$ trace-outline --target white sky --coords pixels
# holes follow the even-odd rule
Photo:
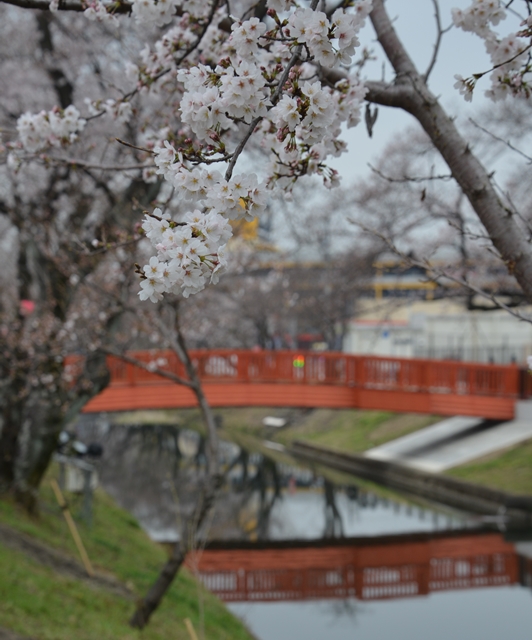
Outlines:
[[[483,94],[489,83],[487,77],[479,82],[472,103],[467,103],[453,86],[455,82],[454,74],[459,74],[465,77],[490,69],[491,65],[482,41],[473,34],[464,32],[453,27],[443,38],[438,61],[429,81],[431,90],[440,97],[449,114],[458,116],[458,121],[471,117],[488,101]],[[395,134],[415,122],[413,117],[398,109],[379,107],[379,113],[372,140],[369,138],[364,123],[345,132],[343,137],[348,143],[348,151],[329,164],[340,171],[344,185],[368,172],[367,163],[375,160]],[[433,0],[387,0],[386,5],[401,40],[420,71],[425,71],[432,54],[436,33]],[[361,35],[362,44],[371,47],[379,60],[368,65],[364,72],[365,77],[374,80],[382,79],[384,58],[369,20]],[[451,23],[451,9],[455,7],[466,8],[472,0],[440,0],[441,19],[444,28]],[[515,17],[509,17],[496,28],[502,34],[515,29],[518,22]],[[391,67],[386,64],[384,79],[389,80],[393,78]]]

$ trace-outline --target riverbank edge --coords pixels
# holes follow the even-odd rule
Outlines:
[[[532,527],[532,496],[520,496],[446,476],[442,474],[430,473],[404,466],[394,462],[371,459],[359,454],[341,452],[311,445],[300,441],[295,441],[287,448],[290,454],[306,463],[327,466],[354,476],[363,478],[392,489],[459,509],[482,515],[495,516],[504,526],[519,527]]]

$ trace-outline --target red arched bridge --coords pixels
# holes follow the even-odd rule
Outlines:
[[[499,533],[456,533],[403,535],[315,541],[286,541],[258,543],[213,543],[204,550],[189,554],[186,563],[196,573],[207,587],[225,601],[265,601],[355,597],[364,600],[420,596],[439,591],[504,586],[518,583],[530,584],[532,561],[517,554],[513,545],[505,541]]]
[[[219,350],[197,350],[190,353],[203,384],[206,396],[213,407],[246,407],[253,406],[276,407],[348,408],[371,409],[444,415],[468,415],[501,420],[514,418],[515,400],[532,394],[532,385],[528,374],[515,365],[500,365],[353,355],[327,352]],[[190,389],[115,357],[109,357],[111,381],[108,387],[85,406],[84,412],[117,411],[195,407],[197,403]],[[136,351],[127,354],[151,368],[157,367],[184,377],[184,368],[174,353],[169,351]]]

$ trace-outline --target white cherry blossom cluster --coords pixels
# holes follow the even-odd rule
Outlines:
[[[178,25],[171,28],[154,44],[153,51],[148,44],[140,53],[142,71],[145,76],[153,78],[164,69],[171,66],[174,60],[174,56],[180,52],[187,49],[195,41],[196,37],[189,27],[188,13],[180,19]]]
[[[163,175],[166,180],[172,184],[179,199],[188,202],[194,203],[219,212],[226,218],[231,220],[244,219],[250,220],[261,215],[265,210],[267,203],[267,193],[264,185],[259,183],[257,176],[253,173],[231,177],[228,181],[216,170],[196,168],[189,169],[178,159],[174,148],[166,141],[165,146],[154,148],[154,158],[158,174]]]
[[[483,38],[489,38],[494,35],[490,28],[490,24],[495,26],[506,17],[506,12],[498,0],[475,0],[472,4],[465,9],[456,8],[452,9],[452,18],[455,25],[465,31],[470,31]]]
[[[453,9],[452,14],[454,25],[466,31],[472,32],[484,40],[486,50],[490,57],[493,69],[490,75],[491,87],[486,91],[486,95],[493,100],[500,100],[510,95],[530,97],[531,89],[527,81],[528,69],[527,53],[531,44],[519,36],[531,37],[530,26],[527,21],[522,22],[525,29],[519,33],[511,33],[503,38],[499,37],[497,33],[491,29],[490,25],[497,25],[507,16],[500,0],[475,0],[467,9]],[[460,75],[455,75],[456,81],[455,86],[467,101],[471,101],[477,80],[485,74],[481,73],[465,79]]]
[[[145,153],[152,153],[155,166],[142,171],[146,183],[162,178],[172,189],[174,202],[183,203],[188,212],[181,218],[156,210],[144,219],[143,230],[156,252],[142,270],[140,299],[158,301],[164,293],[180,293],[187,296],[216,281],[225,265],[224,250],[231,233],[230,221],[257,217],[266,209],[268,189],[276,185],[289,188],[301,174],[321,174],[328,187],[336,183],[338,174],[327,167],[327,159],[342,153],[346,147],[340,138],[343,123],[353,127],[360,120],[360,108],[367,90],[357,77],[342,80],[335,87],[322,85],[316,74],[317,66],[349,65],[358,43],[358,34],[371,9],[371,0],[354,0],[352,8],[336,10],[330,17],[314,8],[303,8],[292,0],[268,0],[268,16],[239,20],[227,15],[227,7],[200,0],[131,0],[133,18],[139,25],[149,28],[171,25],[141,51],[137,64],[128,63],[126,77],[137,82],[134,92],[150,93],[158,78],[166,75],[164,92],[174,91],[167,103],[175,111],[158,124],[164,128],[139,135]],[[73,141],[85,123],[77,112],[56,110],[34,116],[24,114],[19,129],[21,144],[30,151]],[[254,173],[233,171],[240,152],[251,137],[270,154],[270,162],[261,181]],[[88,100],[91,118],[107,113],[122,123],[132,115],[131,94],[125,91],[123,100]],[[85,16],[94,20],[115,20],[109,0],[86,0]],[[219,162],[229,164],[225,177],[218,169]],[[168,70],[178,84],[170,90]]]
[[[297,98],[291,97],[286,93],[281,100],[271,111],[269,116],[279,129],[286,127],[291,132],[298,128],[298,137],[304,142],[311,144],[319,142],[326,134],[326,129],[331,125],[335,118],[332,95],[327,89],[323,89],[320,82],[303,82],[300,91],[301,96]]]
[[[356,5],[356,12],[350,14],[343,9],[337,9],[334,13],[330,23],[325,13],[307,8],[298,8],[289,16],[288,25],[283,30],[284,35],[289,38],[295,38],[298,44],[304,44],[313,58],[323,66],[332,67],[338,62],[345,64],[350,64],[356,47],[359,43],[357,36],[371,10],[371,0],[360,0]]]
[[[215,211],[204,213],[198,210],[194,210],[186,214],[183,222],[174,222],[168,213],[162,213],[160,209],[155,209],[153,214],[147,215],[142,225],[145,233],[157,252],[142,269],[143,277],[139,294],[140,299],[156,302],[162,298],[164,293],[180,294],[186,297],[201,290],[209,283],[216,283],[227,264],[223,254],[225,246],[232,234],[231,226],[224,217]]]
[[[367,90],[362,81],[356,77],[338,83],[334,90],[329,88],[324,89],[317,83],[303,82],[296,98],[285,95],[279,103],[269,114],[275,118],[273,131],[268,120],[263,124],[264,134],[263,146],[271,148],[273,152],[269,171],[271,184],[275,183],[282,188],[290,188],[300,174],[319,174],[328,188],[338,183],[337,174],[326,165],[327,158],[331,156],[336,157],[345,151],[345,144],[340,139],[342,123],[346,123],[348,128],[359,124],[361,109]]]
[[[119,22],[117,16],[107,10],[111,8],[100,0],[89,0],[84,4],[88,7],[84,10],[84,14],[88,19],[101,22],[104,22],[118,26]]]
[[[292,0],[267,0],[267,4],[268,8],[280,13],[288,11],[293,4]]]
[[[120,100],[108,99],[105,101],[92,101],[89,99],[84,100],[90,116],[95,116],[106,113],[118,122],[123,123],[128,122],[132,115],[133,111],[131,103],[126,100]]]
[[[178,0],[132,0],[132,13],[135,20],[138,24],[149,27],[161,27],[171,22],[176,12],[176,7],[181,4]]]
[[[226,67],[218,65],[214,70],[201,64],[189,70],[180,70],[177,75],[179,81],[184,84],[185,90],[181,104],[182,121],[188,124],[199,140],[210,142],[214,131],[233,128],[234,120],[241,120],[248,124],[256,117],[266,116],[271,105],[265,79],[259,66],[251,62],[240,61],[236,66],[230,65]]]
[[[50,147],[58,147],[74,142],[77,138],[78,134],[85,126],[86,122],[75,107],[72,105],[64,110],[58,108],[34,114],[28,112],[19,117],[17,121],[17,130],[20,142],[24,150],[31,152],[38,152]]]

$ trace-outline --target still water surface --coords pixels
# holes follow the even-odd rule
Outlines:
[[[526,543],[517,546],[518,556],[515,584],[477,588],[470,587],[406,597],[360,600],[355,598],[306,600],[282,602],[227,602],[229,609],[243,620],[260,640],[343,640],[350,638],[364,640],[532,640],[532,595],[530,576],[532,561],[527,559],[525,552],[532,557],[532,544]],[[408,533],[433,532],[445,542],[445,530],[456,533],[462,528],[466,538],[472,528],[479,525],[478,519],[440,513],[420,508],[379,501],[362,506],[343,492],[337,492],[335,502],[341,519],[344,536],[379,538],[397,536],[397,540],[408,540]],[[317,490],[286,492],[272,507],[268,531],[270,539],[319,539],[327,525],[323,493]],[[473,576],[475,569],[468,559],[454,564],[451,571],[464,576]],[[485,562],[492,570],[499,557],[495,554]],[[504,535],[494,532],[486,537],[498,537],[504,545]],[[477,559],[482,563],[484,549]]]
[[[506,640],[532,640],[532,542],[515,544],[504,539],[504,531],[478,534],[479,518],[382,499],[355,487],[333,487],[308,471],[279,467],[255,454],[243,472],[238,465],[225,493],[211,537],[241,540],[236,542],[237,555],[222,551],[217,561],[226,567],[199,567],[200,574],[235,614],[242,618],[259,640]],[[109,457],[112,463],[102,470],[107,487],[123,505],[131,510],[155,539],[172,540],[177,536],[174,490],[188,486],[179,475],[173,489],[169,480],[176,465],[146,458],[140,474],[141,457],[131,466],[126,456]],[[295,546],[266,561],[263,556],[258,566],[242,547],[249,546],[252,522],[256,522],[255,535],[265,550],[285,539]],[[342,544],[322,540],[331,536],[357,539]],[[297,552],[308,563],[300,568]],[[330,566],[323,561],[326,555],[335,559]],[[228,451],[228,463],[239,451]],[[281,486],[277,499],[272,498]]]
[[[532,594],[530,590],[517,586],[438,593],[423,597],[365,602],[352,599],[346,601],[326,600],[300,602],[252,603],[229,603],[230,610],[245,621],[254,634],[261,640],[344,640],[352,638],[358,640],[528,640],[532,637]]]

